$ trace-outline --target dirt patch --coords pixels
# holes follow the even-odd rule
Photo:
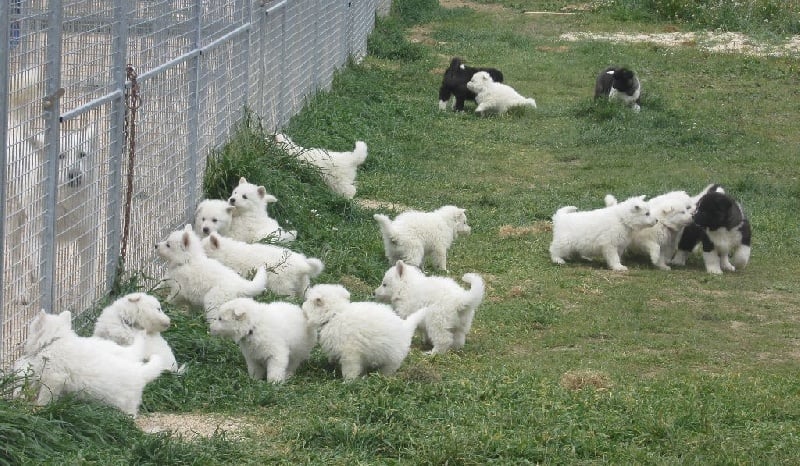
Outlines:
[[[559,39],[572,42],[581,41],[605,41],[619,43],[647,43],[669,47],[678,47],[693,46],[710,52],[727,53],[737,53],[754,56],[800,56],[800,36],[794,36],[782,43],[770,44],[760,42],[743,34],[734,32],[672,32],[648,34],[609,33],[570,32],[561,35]]]
[[[612,386],[611,378],[606,374],[598,371],[588,370],[576,370],[574,371],[569,371],[563,374],[560,380],[560,385],[565,388],[571,390],[581,390],[585,388],[592,388],[599,391],[609,390]]]
[[[177,414],[154,413],[140,416],[135,421],[138,428],[147,433],[157,433],[168,432],[173,436],[189,441],[199,437],[208,438],[219,432],[224,432],[228,438],[234,439],[243,437],[244,432],[249,432],[259,429],[256,425],[241,419],[237,419],[221,416],[202,414]]]
[[[498,233],[500,238],[518,237],[552,231],[552,222],[541,221],[528,226],[520,226],[520,227],[509,225],[501,226]]]
[[[385,209],[392,210],[396,212],[402,212],[412,210],[410,207],[401,204],[367,199],[356,199],[355,202],[360,206],[367,209],[374,210],[380,210]]]
[[[483,4],[460,0],[440,0],[439,3],[441,7],[449,9],[462,8],[468,8],[480,12],[492,12],[496,13],[501,12],[509,12],[510,10],[502,5],[492,4]]]

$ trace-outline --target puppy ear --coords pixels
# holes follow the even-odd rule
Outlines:
[[[186,224],[184,227],[183,231],[193,231],[193,226],[190,224]]]
[[[141,299],[141,295],[136,293],[132,294],[127,295],[127,300],[131,303],[138,303]]]
[[[402,260],[398,260],[395,265],[397,272],[398,276],[402,277],[403,276],[405,264],[404,263]]]
[[[209,236],[209,242],[211,245],[213,249],[219,249],[220,247],[220,240],[216,233],[212,232]]]
[[[314,304],[316,307],[320,307],[324,306],[324,302],[323,298],[319,297],[318,297],[313,300]]]
[[[62,321],[67,323],[71,325],[72,316],[71,311],[62,311],[58,316]]]
[[[239,308],[234,308],[233,311],[233,315],[236,320],[243,320],[246,318],[247,314],[246,310]]]
[[[191,236],[188,232],[184,232],[182,236],[182,245],[184,249],[190,248],[189,247],[191,243]]]
[[[743,221],[743,217],[742,212],[740,208],[737,203],[731,200],[725,199],[729,202],[729,206],[727,210],[727,220],[728,226],[732,227],[738,225]]]
[[[240,185],[242,184],[246,184],[247,182],[246,178],[244,177],[240,177],[239,183]]]

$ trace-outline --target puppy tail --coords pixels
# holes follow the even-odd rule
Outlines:
[[[244,290],[244,294],[251,297],[257,296],[265,290],[267,285],[267,272],[266,267],[263,265],[258,268],[256,273],[252,280],[249,283],[248,287]]]
[[[306,262],[310,269],[309,275],[311,278],[315,278],[324,270],[324,266],[323,262],[319,259],[315,258],[309,258]]]
[[[356,163],[360,165],[366,160],[368,152],[367,144],[363,141],[356,141],[353,153],[353,158]]]
[[[604,202],[606,207],[617,205],[618,202],[616,198],[611,194],[607,194],[604,198]]]
[[[424,320],[428,313],[429,308],[423,307],[407,317],[404,321],[404,325],[409,334],[413,335],[420,323]]]
[[[485,292],[485,285],[484,281],[480,275],[473,273],[467,273],[462,276],[462,280],[470,285],[469,295],[468,300],[465,304],[464,310],[473,309],[477,308],[480,305],[484,298]]]
[[[574,206],[566,206],[557,210],[555,214],[554,213],[554,217],[565,214],[577,212],[578,208]]]
[[[147,384],[148,383],[156,379],[162,372],[166,370],[164,362],[161,356],[157,355],[154,355],[150,357],[149,361],[143,364],[142,369],[142,375]]]
[[[382,234],[386,238],[390,238],[394,232],[392,226],[392,222],[387,215],[380,214],[374,214],[373,217],[378,224]]]

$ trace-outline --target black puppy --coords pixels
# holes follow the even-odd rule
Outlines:
[[[637,112],[640,110],[640,101],[641,87],[638,79],[634,72],[626,68],[610,67],[604,70],[597,76],[595,90],[595,98],[604,97],[621,100],[627,105],[631,107]]]
[[[707,272],[714,274],[721,274],[725,271],[734,271],[738,268],[743,269],[749,261],[751,246],[751,227],[739,203],[723,192],[714,190],[709,192],[699,199],[693,219],[694,223],[685,228],[680,239],[676,256],[672,262],[682,265],[688,255],[698,243],[702,243],[704,265]],[[733,256],[729,259],[731,252]]]
[[[440,110],[445,110],[449,101],[451,96],[455,96],[455,103],[453,107],[453,111],[463,111],[465,100],[475,100],[476,94],[469,90],[466,85],[477,71],[487,71],[494,82],[503,82],[503,73],[495,68],[477,67],[465,66],[460,58],[454,57],[451,61],[450,65],[444,74],[443,80],[439,92],[439,106]]]

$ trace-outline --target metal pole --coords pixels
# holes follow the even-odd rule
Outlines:
[[[44,182],[44,227],[41,233],[42,247],[41,282],[41,300],[42,308],[49,312],[54,312],[55,298],[56,238],[56,210],[58,187],[58,160],[61,149],[60,132],[60,98],[61,52],[63,15],[63,7],[62,2],[52,2],[48,24],[48,31],[46,93],[49,103],[48,107],[43,109],[43,117],[45,121],[45,134],[46,176]]]

